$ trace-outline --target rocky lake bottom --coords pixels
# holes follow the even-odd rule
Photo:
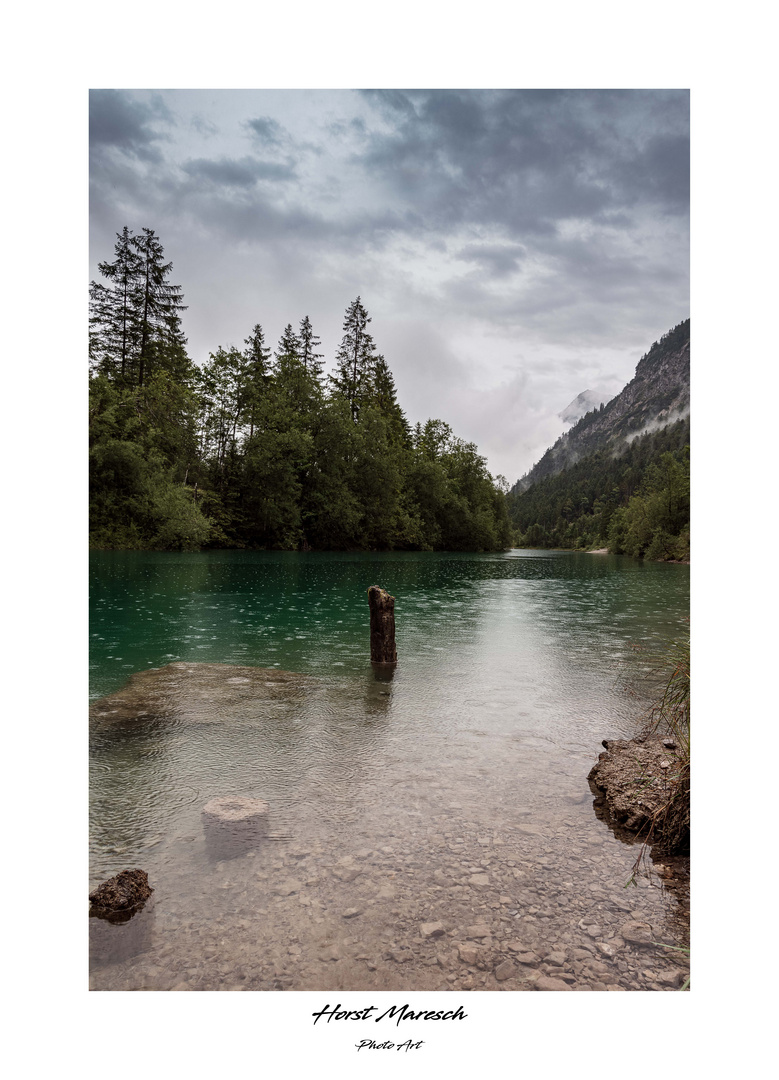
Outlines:
[[[175,814],[175,828],[135,846],[105,845],[92,870],[93,885],[107,873],[137,865],[147,871],[155,893],[145,909],[121,927],[92,918],[91,989],[167,991],[391,990],[546,990],[565,991],[678,990],[688,976],[688,878],[686,861],[644,859],[637,874],[632,871],[641,846],[624,844],[595,814],[586,775],[599,750],[542,746],[542,740],[502,732],[463,731],[455,738],[428,733],[410,753],[384,753],[354,791],[356,779],[310,769],[308,786],[286,801],[272,798],[269,836],[225,859],[207,843],[200,816],[201,792]],[[188,684],[185,698],[170,694],[171,681],[186,672],[167,674],[168,719],[203,699],[202,683]],[[261,672],[236,685],[235,669],[227,669],[217,678],[235,708],[237,686],[249,695]],[[276,711],[289,694],[301,705],[300,690],[277,675],[270,693]],[[97,703],[98,717],[131,709],[127,695]],[[157,722],[162,709],[159,677],[147,672],[140,684],[145,694],[154,686]],[[175,732],[197,730],[197,714]]]

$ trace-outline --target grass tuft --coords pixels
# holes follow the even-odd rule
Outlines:
[[[670,854],[689,853],[690,810],[690,635],[683,639],[672,641],[668,649],[660,659],[660,665],[667,675],[662,695],[651,710],[649,720],[651,733],[671,737],[677,744],[677,767],[672,777],[668,800],[655,815],[653,831],[658,838],[661,849]]]

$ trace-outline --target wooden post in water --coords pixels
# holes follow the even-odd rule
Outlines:
[[[382,588],[374,585],[368,589],[368,594],[370,613],[370,646],[372,663],[385,666],[397,664],[397,653],[395,645],[395,630],[394,607],[395,598]]]

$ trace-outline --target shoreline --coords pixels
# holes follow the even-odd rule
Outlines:
[[[690,767],[682,750],[674,739],[656,734],[643,734],[628,740],[603,740],[604,752],[600,753],[587,778],[595,799],[594,806],[616,835],[631,842],[631,836],[663,856],[688,856],[690,848],[689,789],[684,800],[679,800],[678,784],[689,780],[684,771]]]

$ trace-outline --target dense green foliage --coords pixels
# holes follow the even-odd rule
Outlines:
[[[91,283],[90,386],[90,537],[93,547],[185,549],[204,546],[318,550],[499,550],[512,543],[504,486],[493,481],[475,445],[461,440],[439,419],[411,428],[398,402],[393,376],[366,328],[371,321],[359,297],[347,309],[333,377],[325,377],[318,340],[307,315],[296,330],[288,323],[274,352],[266,343],[261,324],[256,324],[241,348],[218,348],[201,369],[188,359],[178,313],[182,308],[180,289],[167,281],[172,267],[162,261],[162,247],[151,229],[136,238],[126,229],[118,235],[114,262],[99,265],[109,284]]]
[[[512,492],[508,497],[510,515],[516,531],[514,540],[519,546],[579,549],[606,546],[614,553],[657,559],[684,559],[689,557],[689,418],[634,439],[620,455],[602,448],[556,475],[543,478],[522,493]]]

